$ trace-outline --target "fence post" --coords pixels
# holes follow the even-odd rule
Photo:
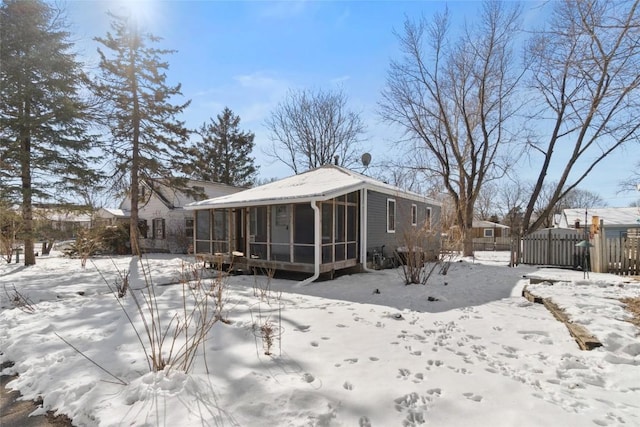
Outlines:
[[[608,273],[608,255],[606,251],[606,234],[604,222],[601,218],[599,226],[600,233],[599,248],[600,255],[599,264],[599,272],[604,273]]]

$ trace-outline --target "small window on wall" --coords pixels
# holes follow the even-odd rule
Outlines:
[[[156,239],[164,239],[165,237],[165,219],[161,219],[157,218],[159,219],[153,219],[152,224],[153,234],[153,238]]]
[[[148,232],[148,228],[147,221],[143,219],[139,220],[138,221],[138,229],[141,238],[147,238]]]
[[[416,204],[412,204],[411,207],[411,224],[412,226],[416,226],[417,224],[417,206]]]
[[[396,210],[396,203],[394,199],[387,199],[387,232],[390,233],[395,233]]]
[[[430,207],[428,207],[426,208],[425,219],[425,226],[427,229],[431,229],[431,215],[432,211]]]
[[[484,231],[484,237],[492,237],[494,236],[493,229],[489,228],[485,228]]]
[[[190,218],[186,219],[185,220],[185,236],[191,238],[193,237],[194,229],[194,219]]]

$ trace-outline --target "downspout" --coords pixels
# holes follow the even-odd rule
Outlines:
[[[367,220],[368,210],[368,190],[365,188],[362,189],[361,198],[360,214],[361,218],[361,242],[360,257],[362,268],[364,272],[375,272],[375,270],[367,268],[367,236],[368,224]]]
[[[322,252],[321,241],[322,237],[321,222],[320,210],[317,205],[315,200],[313,200],[309,203],[314,211],[314,274],[310,277],[300,282],[297,286],[305,286],[313,282],[319,277],[320,273],[321,258]]]

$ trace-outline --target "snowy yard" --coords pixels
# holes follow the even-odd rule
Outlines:
[[[591,274],[587,281],[580,272],[539,269],[527,266],[507,268],[505,255],[487,252],[451,265],[447,275],[434,274],[428,285],[404,286],[396,270],[346,276],[302,287],[293,281],[246,275],[226,278],[224,313],[229,322],[216,322],[189,375],[170,368],[150,374],[143,350],[114,295],[104,282],[117,282],[116,268],[129,271],[132,288],[142,286],[141,271],[130,257],[98,258],[83,271],[78,260],[55,256],[38,258],[36,267],[0,264],[0,362],[11,360],[16,364],[3,372],[20,374],[10,385],[30,400],[43,395],[44,410],[54,408],[70,416],[76,425],[247,426],[508,426],[590,426],[640,425],[640,331],[628,321],[630,315],[618,299],[640,296],[640,283],[609,275]],[[183,287],[178,283],[184,259],[169,255],[151,255],[146,258],[162,314],[181,312]],[[530,273],[561,280],[553,285],[528,285],[533,294],[552,298],[574,321],[585,326],[605,345],[590,352],[580,350],[565,328],[544,306],[526,301],[520,295]],[[253,325],[270,322],[276,331],[271,357],[264,354],[261,334]],[[34,313],[10,307],[13,286],[33,303]],[[59,339],[56,333],[126,384],[122,385]],[[130,295],[121,300],[138,328],[143,329]]]

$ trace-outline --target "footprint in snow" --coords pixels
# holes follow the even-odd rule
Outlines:
[[[345,381],[343,385],[343,388],[350,391],[353,390],[353,384],[349,383],[351,382]]]
[[[481,402],[483,399],[483,397],[470,392],[463,393],[463,395],[468,399],[477,402]]]
[[[404,368],[400,368],[398,371],[399,373],[397,377],[398,378],[404,379],[406,380],[409,376],[411,374],[410,370]]]
[[[319,345],[319,343],[315,341],[313,341],[309,344],[313,347],[318,347]]]
[[[364,416],[361,416],[359,420],[359,427],[372,427],[372,425],[368,417]]]

